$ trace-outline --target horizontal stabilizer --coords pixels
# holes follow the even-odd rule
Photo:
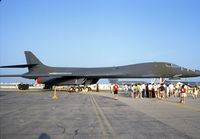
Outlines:
[[[0,66],[0,68],[26,68],[26,67],[30,68],[37,65],[38,64],[23,64],[19,65],[14,65],[4,66]]]
[[[0,77],[22,77],[24,75],[21,74],[19,75],[0,75]]]

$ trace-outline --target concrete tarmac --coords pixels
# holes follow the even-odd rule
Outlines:
[[[51,101],[53,91],[6,91],[0,90],[0,139],[153,139],[157,138],[170,139],[188,139],[192,138],[197,139],[200,137],[200,102],[199,97],[196,101],[190,98],[189,97],[186,104],[179,104],[177,98],[163,100],[144,98],[146,99],[136,99],[130,98],[124,95],[120,95],[119,100],[114,100],[112,94],[108,93],[74,93],[58,92],[58,100]]]

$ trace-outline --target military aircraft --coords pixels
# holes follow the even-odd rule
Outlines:
[[[82,85],[86,86],[91,84],[95,84],[97,83],[99,79],[104,78],[140,78],[178,78],[195,77],[200,76],[200,71],[198,70],[193,70],[181,67],[171,63],[163,62],[153,62],[136,64],[121,66],[108,67],[90,68],[86,68],[64,67],[52,67],[44,65],[33,53],[29,51],[25,51],[24,53],[25,53],[27,64],[17,65],[4,66],[0,66],[0,68],[28,68],[28,72],[20,75],[0,75],[0,77],[21,77],[36,80],[38,84],[39,83],[45,84],[45,88],[50,88],[55,85],[55,86],[64,85]]]

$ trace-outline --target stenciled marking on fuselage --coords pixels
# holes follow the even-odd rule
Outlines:
[[[54,75],[61,74],[71,75],[73,73],[69,72],[52,72],[48,74]]]

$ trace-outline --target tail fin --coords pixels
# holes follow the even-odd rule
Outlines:
[[[46,66],[33,54],[33,53],[29,51],[26,51],[24,52],[26,57],[27,65],[35,65],[33,66],[29,66],[28,68],[29,72],[31,72],[37,69],[38,69],[42,70],[40,69]]]
[[[50,67],[47,66],[42,63],[33,53],[29,51],[25,51],[24,53],[25,53],[27,64],[16,65],[0,66],[0,68],[27,68],[28,66],[29,73],[46,73],[49,69]],[[18,74],[17,76],[15,75],[12,77],[18,77]],[[4,76],[7,77],[9,76]]]
[[[41,65],[39,64],[43,65],[43,64],[33,53],[29,51],[25,51],[24,53],[25,53],[27,64],[36,64]]]

